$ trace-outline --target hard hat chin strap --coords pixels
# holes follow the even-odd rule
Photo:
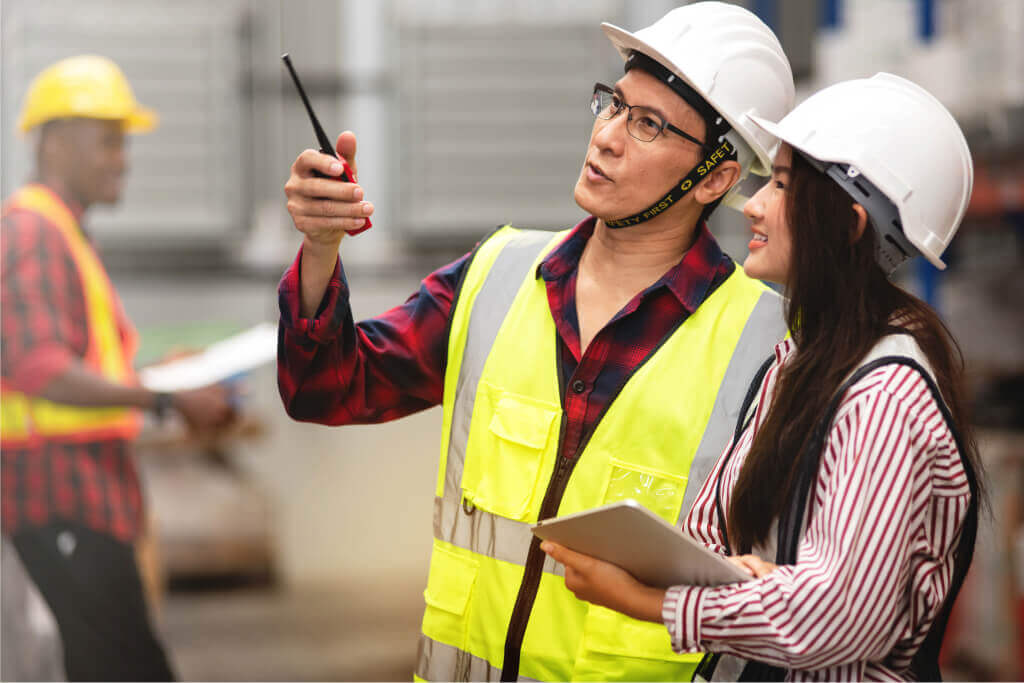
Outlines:
[[[875,253],[876,262],[888,277],[903,263],[920,253],[905,236],[899,211],[894,203],[856,168],[848,164],[825,162],[797,150],[812,166],[836,182],[853,200],[864,208],[877,235]]]
[[[645,222],[654,218],[670,208],[684,196],[697,184],[706,177],[724,161],[737,160],[737,151],[733,144],[724,135],[719,138],[718,146],[714,148],[695,166],[688,173],[681,181],[677,183],[662,197],[646,209],[632,216],[618,219],[601,218],[607,227],[614,229],[619,229],[633,226]]]

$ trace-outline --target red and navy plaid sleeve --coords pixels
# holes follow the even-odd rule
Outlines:
[[[385,422],[440,404],[447,360],[448,321],[456,290],[469,259],[468,254],[430,274],[408,301],[374,318],[355,323],[349,301],[349,286],[339,261],[315,318],[300,318],[300,254],[281,280],[278,291],[280,314],[278,354],[278,387],[287,412],[294,419],[332,425]]]
[[[58,229],[37,213],[15,209],[4,216],[2,223],[2,271],[0,277],[0,311],[3,320],[0,329],[0,366],[4,380],[14,388],[29,394],[36,394],[76,359],[85,355],[88,342],[88,332],[80,279],[70,252]]]

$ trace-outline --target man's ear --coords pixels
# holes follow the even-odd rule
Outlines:
[[[701,180],[694,190],[694,197],[699,203],[707,205],[711,203],[727,192],[741,177],[741,166],[735,161],[725,161],[718,166],[705,178]]]
[[[850,242],[851,244],[855,244],[862,238],[868,221],[867,217],[867,213],[863,206],[857,203],[853,203],[852,208],[857,217],[857,222],[851,235]]]
[[[37,131],[37,162],[41,171],[43,167],[52,170],[63,167],[66,160],[69,143],[69,122],[63,119],[58,119],[45,122]]]

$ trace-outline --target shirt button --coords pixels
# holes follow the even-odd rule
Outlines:
[[[572,390],[576,393],[583,393],[586,387],[586,385],[583,381],[578,379],[573,382],[571,386]]]

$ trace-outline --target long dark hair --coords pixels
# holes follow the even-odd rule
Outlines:
[[[788,275],[786,317],[797,350],[779,374],[773,400],[742,467],[731,496],[726,528],[732,545],[743,553],[766,541],[772,525],[796,491],[796,459],[836,389],[880,338],[900,328],[912,335],[928,359],[943,397],[961,435],[967,461],[976,473],[981,472],[977,450],[968,421],[962,387],[963,359],[958,345],[936,313],[925,303],[890,282],[874,258],[876,234],[869,224],[857,240],[857,216],[852,209],[853,200],[833,181],[795,152],[792,159],[784,210],[791,235],[791,262]]]

